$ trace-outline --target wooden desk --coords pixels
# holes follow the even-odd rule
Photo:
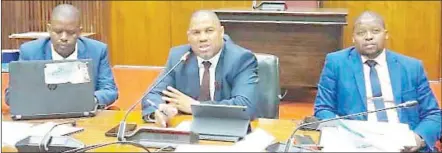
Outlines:
[[[255,52],[272,54],[279,57],[280,61],[280,81],[281,87],[288,90],[287,96],[286,100],[294,100],[287,97],[293,97],[297,88],[310,87],[316,87],[320,76],[326,54],[341,49],[343,44],[343,27],[347,24],[346,20],[347,10],[343,9],[307,8],[295,8],[284,11],[268,11],[254,10],[250,8],[236,8],[234,9],[222,9],[214,10],[219,17],[221,22],[225,29],[225,31],[232,39],[236,43]]]
[[[36,39],[44,37],[49,37],[49,33],[47,32],[24,32],[26,33],[21,33],[13,34],[9,35],[9,38],[14,39],[22,39],[29,40]],[[95,34],[96,33],[81,33],[81,36],[88,37],[89,37]]]
[[[105,137],[105,132],[115,126],[119,124],[120,120],[124,117],[125,112],[121,111],[101,111],[96,117],[90,118],[82,118],[78,119],[77,124],[78,127],[83,127],[86,129],[84,131],[73,135],[73,137],[87,145],[116,141],[116,137]],[[260,128],[270,133],[279,141],[285,142],[288,137],[294,129],[296,125],[294,121],[288,120],[259,119],[252,122],[252,129]],[[143,151],[142,149],[127,145],[113,145],[97,149],[90,151],[99,152],[97,151],[112,152],[139,152]],[[144,126],[156,126],[153,124],[145,124],[141,119],[141,111],[133,111],[128,117],[127,123],[137,123],[139,127]],[[178,116],[173,119],[170,122],[171,127],[176,127],[181,121],[188,120],[192,120],[191,116]],[[296,134],[306,134],[311,135],[314,141],[318,143],[319,133],[317,132],[308,132],[300,131]],[[211,141],[200,141],[201,144],[233,145],[231,143]],[[15,149],[10,147],[3,147],[1,148],[10,151],[15,151]],[[9,116],[3,116],[3,120],[10,120]],[[26,121],[29,122],[42,122],[42,120],[33,121]],[[57,122],[61,122],[66,120],[51,120]],[[17,122],[23,122],[22,120]]]

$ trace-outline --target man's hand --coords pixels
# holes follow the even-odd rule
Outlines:
[[[401,152],[418,152],[421,148],[425,147],[425,143],[421,137],[419,135],[415,133],[416,146],[404,146],[404,149],[401,150]]]
[[[191,114],[191,104],[198,104],[201,102],[197,101],[176,89],[168,85],[167,90],[163,90],[163,92],[162,93],[168,97],[163,96],[162,99],[169,102],[181,111],[186,113]]]
[[[160,104],[158,109],[155,112],[155,124],[156,124],[161,127],[166,128],[167,126],[167,122],[178,113],[177,108],[171,105],[164,104]]]

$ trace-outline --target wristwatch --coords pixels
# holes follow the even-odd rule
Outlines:
[[[147,115],[144,115],[142,118],[145,122],[150,123],[154,123],[155,121],[155,112],[152,113]]]
[[[98,104],[97,107],[97,109],[105,109],[106,105],[104,104]]]
[[[98,99],[99,98],[94,97],[94,100],[97,105],[97,109],[105,109],[106,105],[104,104],[99,104]]]

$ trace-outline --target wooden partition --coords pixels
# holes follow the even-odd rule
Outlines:
[[[187,37],[186,33],[191,15],[194,11],[201,9],[213,9],[229,7],[251,7],[251,1],[111,1],[110,14],[110,40],[109,44],[111,52],[111,60],[113,65],[142,65],[163,66],[166,62],[170,47],[187,43]]]
[[[250,8],[253,1],[122,1],[59,1],[2,1],[2,49],[18,48],[20,43],[7,37],[12,33],[31,31],[46,31],[45,25],[48,21],[52,8],[61,3],[70,3],[78,7],[82,12],[82,21],[85,32],[95,32],[94,38],[109,44],[111,65],[146,65],[163,66],[166,62],[170,47],[187,43],[186,31],[191,13],[200,9],[240,8]],[[441,76],[441,23],[441,1],[435,1],[422,2],[418,1],[321,1],[324,8],[344,8],[349,10],[347,20],[349,24],[344,30],[343,48],[352,45],[351,36],[354,19],[364,10],[373,10],[380,13],[384,17],[390,36],[387,46],[400,53],[417,58],[423,61],[430,80],[438,80]]]
[[[279,57],[280,77],[280,83],[283,92],[288,91],[284,99],[297,101],[302,97],[308,94],[300,94],[304,90],[316,87],[320,76],[326,54],[342,49],[342,32],[347,23],[346,20],[347,13],[345,9],[303,8],[305,9],[297,8],[299,9],[290,8],[282,13],[279,11],[263,11],[244,8],[239,9],[219,9],[215,11],[224,27],[226,33],[238,44],[255,52],[271,54]]]
[[[57,0],[55,1],[1,1],[2,21],[2,32],[1,37],[2,41],[1,49],[17,49],[25,40],[10,39],[8,36],[14,33],[21,33],[33,31],[38,32],[46,31],[46,26],[49,21],[52,10],[56,5],[65,3],[75,5],[81,12],[81,21],[83,29],[83,32],[92,32],[96,34],[92,38],[107,42],[107,28],[109,28],[108,23],[108,1],[79,1]]]

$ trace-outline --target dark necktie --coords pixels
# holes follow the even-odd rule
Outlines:
[[[375,97],[382,97],[381,85],[380,84],[379,78],[376,70],[375,67],[377,63],[376,61],[372,60],[368,60],[365,62],[370,68],[370,79],[372,92],[372,96]],[[385,108],[383,98],[373,98],[373,102],[375,107],[375,109],[381,109]],[[378,121],[381,122],[388,122],[388,120],[387,115],[385,111],[381,111],[376,113]]]
[[[210,74],[209,69],[211,65],[212,64],[208,61],[205,61],[201,63],[204,65],[204,71],[202,81],[200,88],[200,95],[198,99],[198,101],[209,101],[211,100],[210,91]]]

